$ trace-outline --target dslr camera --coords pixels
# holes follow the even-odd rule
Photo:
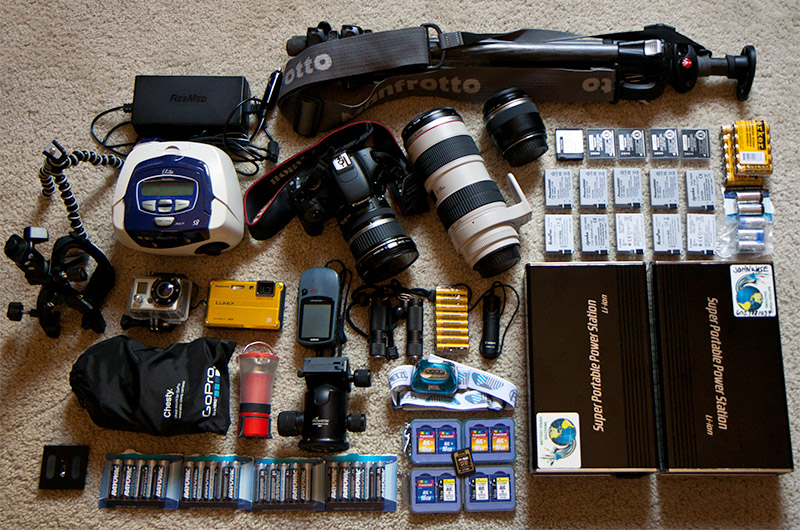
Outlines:
[[[411,265],[419,256],[415,243],[402,229],[393,210],[384,196],[386,187],[408,179],[408,173],[396,158],[369,147],[357,149],[346,149],[334,152],[332,158],[324,157],[313,170],[302,173],[286,184],[265,213],[284,227],[294,215],[298,216],[305,231],[312,236],[321,235],[325,220],[335,217],[356,261],[356,270],[366,283],[378,283],[396,275]]]
[[[129,315],[122,316],[121,327],[125,330],[134,327],[149,327],[151,331],[171,331],[179,324],[187,320],[190,309],[193,286],[192,282],[182,275],[160,273],[144,277],[135,277],[132,281],[128,307]]]

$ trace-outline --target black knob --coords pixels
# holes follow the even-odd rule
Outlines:
[[[24,313],[24,308],[22,303],[18,302],[11,302],[8,306],[7,314],[7,318],[13,321],[21,321],[22,317]]]
[[[352,413],[347,415],[347,430],[351,432],[364,432],[366,428],[366,418],[364,414],[358,413]]]
[[[358,369],[353,372],[353,384],[357,387],[371,387],[371,372],[367,369]]]
[[[296,411],[284,411],[279,414],[278,419],[278,435],[286,437],[297,436],[302,432],[303,417],[303,413]]]

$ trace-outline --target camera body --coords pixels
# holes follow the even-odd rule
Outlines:
[[[405,172],[404,168],[393,158],[370,147],[352,150],[345,149],[334,153],[330,163],[320,162],[314,169],[302,173],[288,182],[277,196],[270,209],[275,208],[274,213],[284,209],[288,215],[297,215],[305,231],[312,236],[321,235],[325,221],[334,216],[356,260],[356,270],[367,283],[378,283],[397,274],[412,264],[418,256],[418,251],[412,239],[404,233],[393,210],[384,196],[386,183],[398,181],[397,172]]]
[[[160,273],[142,277],[134,277],[132,281],[128,307],[128,311],[132,319],[123,319],[123,329],[147,323],[153,331],[171,330],[174,326],[187,320],[190,309],[193,283],[182,275]]]
[[[298,371],[298,377],[304,377],[307,385],[307,391],[305,395],[305,411],[283,411],[278,416],[278,431],[281,436],[303,436],[298,446],[301,450],[328,453],[345,451],[350,447],[346,439],[346,432],[363,432],[366,427],[366,419],[363,414],[355,413],[347,414],[347,400],[352,384],[358,387],[371,387],[371,372],[365,368],[350,372],[349,361],[347,357],[310,357],[304,359],[303,368]]]

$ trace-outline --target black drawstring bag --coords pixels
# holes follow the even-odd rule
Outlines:
[[[228,363],[237,343],[202,337],[188,343],[177,343],[163,349],[145,346],[125,336],[121,335],[93,345],[80,356],[73,366],[70,376],[70,384],[79,401],[97,425],[106,428],[147,433],[162,436],[207,432],[225,435],[230,424]]]

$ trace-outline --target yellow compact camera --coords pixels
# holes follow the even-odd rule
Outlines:
[[[282,282],[262,281],[223,281],[210,281],[207,311],[205,325],[211,327],[240,328],[280,330],[283,322],[285,295],[285,287]]]

